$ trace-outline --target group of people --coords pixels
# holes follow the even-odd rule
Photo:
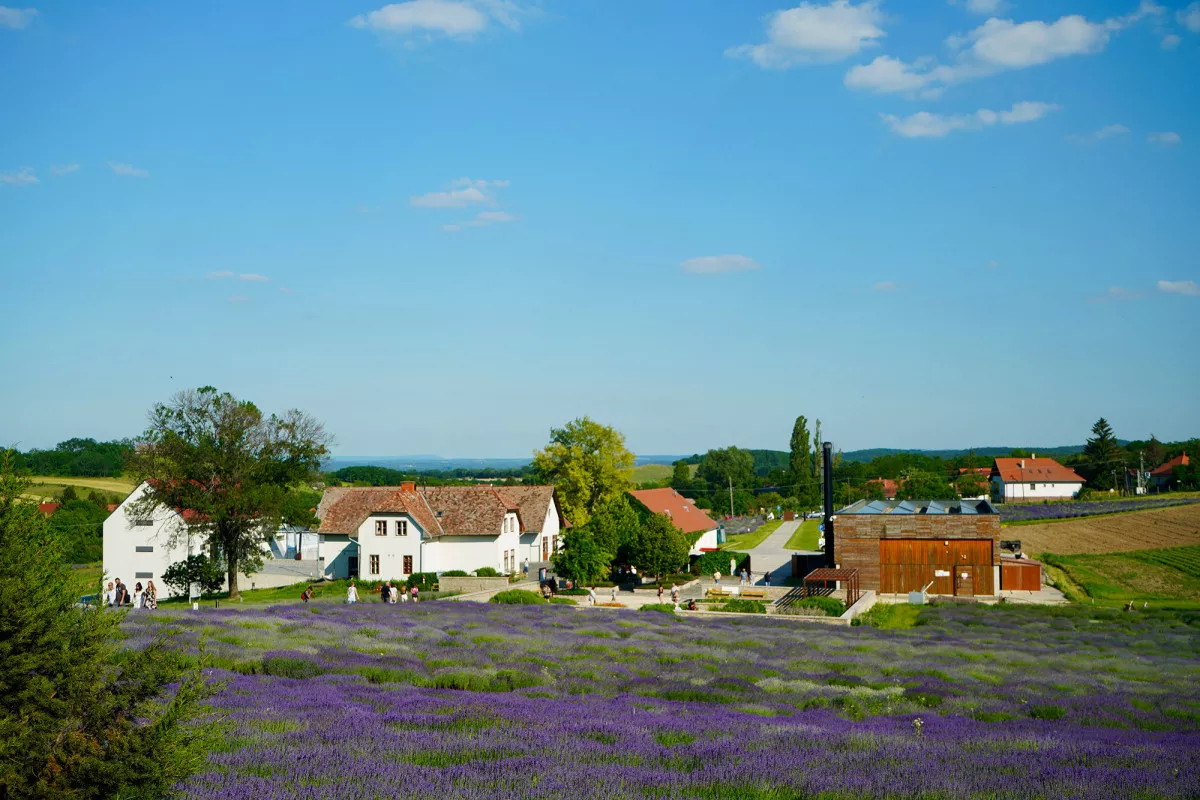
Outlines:
[[[381,602],[394,604],[398,602],[403,603],[408,602],[411,596],[411,602],[419,602],[419,589],[415,584],[407,593],[402,586],[393,587],[390,581],[385,581],[380,590]],[[346,604],[354,604],[360,601],[357,586],[351,580],[347,588]],[[313,590],[310,586],[300,597],[306,604],[313,595]]]
[[[105,605],[109,607],[122,607],[129,606],[139,609],[155,609],[157,605],[157,590],[152,580],[148,581],[147,585],[144,589],[141,582],[136,582],[132,591],[118,578],[108,583],[104,598]]]
[[[738,574],[739,582],[739,586],[748,586],[753,585],[753,577],[751,572],[744,567]],[[718,571],[713,572],[713,584],[720,587],[722,574]],[[764,585],[771,586],[771,573],[768,571],[764,573]]]

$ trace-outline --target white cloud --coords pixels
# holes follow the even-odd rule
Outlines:
[[[33,168],[29,167],[22,167],[15,172],[5,173],[0,173],[0,183],[15,185],[28,185],[35,184],[40,182],[36,176]]]
[[[847,0],[833,0],[825,5],[803,2],[797,7],[774,12],[765,18],[767,41],[763,44],[732,47],[725,52],[727,56],[749,58],[763,68],[784,68],[804,63],[837,61],[853,55],[866,47],[874,46],[886,35],[881,27],[884,17],[876,0],[866,0],[856,5]]]
[[[1181,43],[1181,37],[1175,34],[1169,34],[1164,36],[1161,42],[1162,49],[1167,50],[1173,50]]]
[[[1003,0],[949,0],[950,4],[955,5],[964,5],[968,11],[980,14],[993,14],[1005,9],[1008,4]]]
[[[143,178],[149,177],[150,173],[146,169],[137,168],[132,165],[127,163],[116,162],[108,161],[108,165],[116,175]]]
[[[51,170],[54,175],[65,175],[79,170],[81,165],[74,163],[65,165],[52,165]]]
[[[1175,132],[1168,131],[1166,132],[1159,132],[1151,133],[1147,138],[1147,142],[1168,146],[1180,144],[1182,140],[1180,135]]]
[[[1193,296],[1200,296],[1200,284],[1190,280],[1180,281],[1169,281],[1161,280],[1157,282],[1157,287],[1161,292]]]
[[[882,281],[884,282],[879,282],[873,285],[872,290],[878,292],[888,292],[896,290],[898,288],[898,284],[893,281]]]
[[[1016,103],[1009,111],[994,111],[983,108],[972,114],[938,114],[920,111],[905,118],[887,114],[880,115],[884,122],[898,135],[910,138],[935,138],[942,137],[956,130],[977,130],[998,124],[1018,124],[1036,121],[1050,112],[1059,109],[1057,105],[1029,101]]]
[[[213,271],[215,272],[210,272],[206,275],[206,279],[211,280],[222,280],[234,277],[234,273],[231,271]]]
[[[244,295],[233,295],[228,298],[228,303],[245,303],[250,299]]]
[[[294,290],[288,287],[281,286],[278,290],[282,293],[289,294],[294,294]]]
[[[1189,31],[1193,33],[1200,33],[1200,2],[1192,2],[1186,7],[1177,12],[1176,17],[1179,23]]]
[[[1144,299],[1144,293],[1139,291],[1132,290],[1121,287],[1110,287],[1105,294],[1088,298],[1088,302],[1094,304],[1103,304],[1111,302],[1134,301],[1138,301]]]
[[[238,276],[240,280],[252,282],[269,282],[269,277],[260,274],[250,273],[245,273]]]
[[[681,265],[682,271],[693,274],[713,274],[754,270],[760,269],[761,265],[751,258],[743,255],[730,254],[725,255],[702,257],[685,260]]]
[[[0,6],[0,28],[21,29],[30,24],[39,13],[37,9],[31,8],[19,9]]]
[[[512,30],[520,30],[520,17],[529,11],[512,0],[410,0],[406,2],[389,4],[373,11],[353,17],[346,24],[359,29],[369,29],[379,33],[429,36],[437,34],[461,40],[469,40],[485,30],[493,20]]]
[[[1094,142],[1129,134],[1131,130],[1123,125],[1117,124],[1112,124],[1104,127],[1092,133],[1080,135],[1081,134],[1071,134],[1066,137],[1069,141],[1084,143]]]
[[[883,93],[903,93],[923,97],[935,96],[944,87],[1010,70],[1022,69],[1073,56],[1098,53],[1106,47],[1112,35],[1146,17],[1160,15],[1165,9],[1149,0],[1144,0],[1134,13],[1094,23],[1079,15],[1064,16],[1053,22],[1035,20],[1020,23],[993,17],[969,32],[948,37],[945,42],[956,54],[954,63],[940,65],[932,57],[918,59],[911,63],[885,56],[869,65],[852,67],[844,80],[848,87]]]
[[[465,177],[453,182],[447,191],[433,192],[411,198],[410,202],[412,206],[432,208],[458,208],[479,204],[495,204],[495,199],[491,189],[508,187],[508,180],[498,181],[474,180]]]

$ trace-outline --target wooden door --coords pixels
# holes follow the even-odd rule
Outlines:
[[[549,542],[548,538],[544,537],[542,539],[542,561],[544,562],[549,560]]]
[[[955,568],[955,596],[970,597],[975,596],[975,585],[974,577],[975,569],[974,565],[960,565]]]

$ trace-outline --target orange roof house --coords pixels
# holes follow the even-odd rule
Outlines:
[[[1027,458],[996,458],[990,473],[995,491],[1000,499],[1008,501],[1055,499],[1068,499],[1076,497],[1085,482],[1083,478],[1069,468],[1062,465],[1052,458],[1038,458],[1034,455]]]
[[[680,529],[691,543],[690,554],[698,555],[705,551],[716,549],[719,545],[718,532],[719,524],[711,518],[690,499],[670,488],[629,491],[629,495],[651,512],[667,516],[675,526]]]
[[[898,491],[898,485],[897,481],[890,479],[883,479],[882,477],[867,481],[867,485],[874,484],[879,484],[882,488],[884,499],[890,500],[895,499]]]
[[[1190,461],[1186,452],[1178,456],[1169,460],[1150,472],[1151,478],[1157,478],[1168,479],[1172,477],[1173,471],[1176,467],[1189,465]]]

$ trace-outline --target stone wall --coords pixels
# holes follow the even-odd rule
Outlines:
[[[438,579],[439,591],[449,592],[469,593],[492,590],[501,590],[509,587],[509,581],[507,577],[451,577],[443,576]]]

